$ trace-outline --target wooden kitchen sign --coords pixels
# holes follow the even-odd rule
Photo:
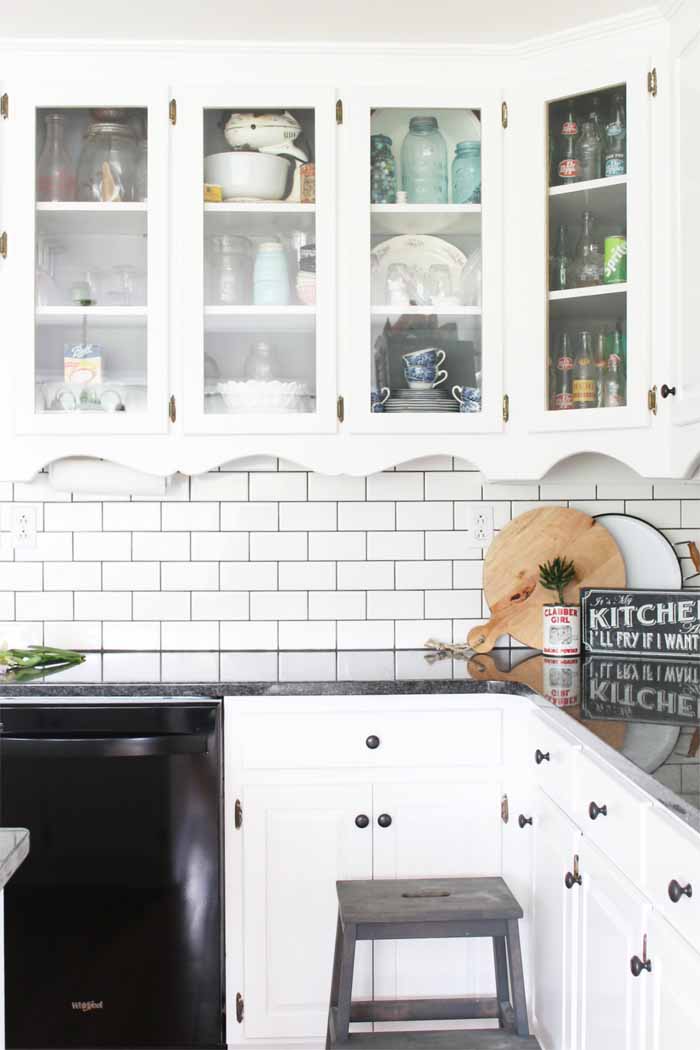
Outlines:
[[[582,644],[586,653],[676,657],[700,657],[700,591],[676,591],[597,589],[581,589],[581,616]]]

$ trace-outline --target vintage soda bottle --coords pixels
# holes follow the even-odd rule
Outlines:
[[[605,177],[619,176],[626,173],[626,129],[625,96],[624,91],[618,89],[614,95],[608,121],[606,125],[605,172]]]
[[[604,332],[600,332],[596,337],[595,346],[594,364],[596,375],[596,407],[603,407],[605,402],[605,388],[607,367],[607,363],[605,351],[606,345],[606,337]]]
[[[574,408],[572,385],[572,377],[574,362],[571,352],[568,332],[564,332],[560,335],[556,361],[556,390],[554,404],[555,410],[565,410]]]
[[[580,164],[576,152],[576,143],[578,135],[578,126],[572,101],[568,101],[565,108],[560,133],[560,145],[558,169],[558,176],[561,184],[570,184],[580,180]]]
[[[616,330],[612,337],[612,349],[608,356],[605,382],[604,401],[605,407],[618,407],[626,405],[626,383],[623,370],[621,333]]]
[[[557,233],[555,252],[552,263],[551,290],[555,291],[568,289],[570,281],[570,257],[568,243],[568,230],[566,225],[560,224]]]
[[[578,335],[578,351],[574,364],[572,385],[573,401],[573,407],[579,409],[596,407],[596,369],[593,362],[592,343],[592,337],[590,331],[580,331]]]
[[[576,153],[579,163],[579,172],[581,181],[599,179],[602,165],[602,145],[595,124],[588,119],[582,124],[581,133],[576,144]]]

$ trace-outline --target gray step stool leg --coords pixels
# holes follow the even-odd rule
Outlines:
[[[339,913],[337,923],[330,995],[328,1020],[326,1042],[326,1050],[332,1050],[332,1046],[333,1034],[331,1030],[331,1019],[338,1004],[338,998],[342,945],[342,938],[343,934],[341,921]]]
[[[506,949],[506,938],[502,936],[493,936],[493,945],[494,962],[496,986],[496,995],[499,1011],[500,1027],[512,1031],[514,1027],[513,1011],[510,1000],[508,968]]]
[[[349,1030],[356,938],[356,926],[348,923],[342,929],[342,935],[339,968],[337,1003],[337,1010],[335,1016],[335,1041],[333,1045],[347,1042],[349,1035]]]
[[[512,994],[512,1001],[515,1018],[515,1029],[518,1036],[528,1037],[529,1032],[523,970],[519,934],[518,920],[511,919],[506,922],[507,930],[506,937]]]

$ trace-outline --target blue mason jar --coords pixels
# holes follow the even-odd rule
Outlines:
[[[478,141],[464,141],[457,144],[452,165],[452,199],[454,204],[481,204],[481,145]]]
[[[402,188],[406,193],[408,203],[448,203],[448,160],[446,143],[438,127],[438,120],[433,116],[415,116],[410,119],[409,130],[403,142],[401,152]]]

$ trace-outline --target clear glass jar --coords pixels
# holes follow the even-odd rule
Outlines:
[[[250,305],[252,297],[252,267],[251,242],[245,237],[233,235],[220,235],[210,239],[210,252],[209,297],[211,305]]]
[[[433,116],[415,116],[410,119],[409,130],[403,142],[401,152],[402,188],[406,193],[408,203],[448,203],[448,163],[446,142],[438,128],[438,120]]]
[[[77,181],[77,199],[82,201],[103,202],[125,202],[134,200],[134,186],[136,171],[136,140],[132,129],[126,124],[101,122],[91,124],[86,132],[78,166]]]
[[[51,113],[45,116],[46,132],[45,142],[37,164],[36,181],[36,200],[44,202],[59,202],[75,200],[76,178],[73,163],[64,142],[64,132],[65,124],[64,117],[58,113]]]
[[[457,144],[452,165],[452,202],[456,204],[481,204],[481,141],[464,141]]]
[[[148,198],[148,144],[146,138],[139,140],[137,151],[137,157],[136,170],[134,184],[134,200],[140,202],[146,202]]]
[[[246,379],[250,379],[258,381],[272,381],[277,379],[279,375],[276,351],[266,342],[261,341],[254,344],[250,349],[245,361],[244,370]]]
[[[371,138],[371,203],[375,204],[396,203],[397,182],[396,163],[392,150],[392,138],[382,134],[373,134]]]

